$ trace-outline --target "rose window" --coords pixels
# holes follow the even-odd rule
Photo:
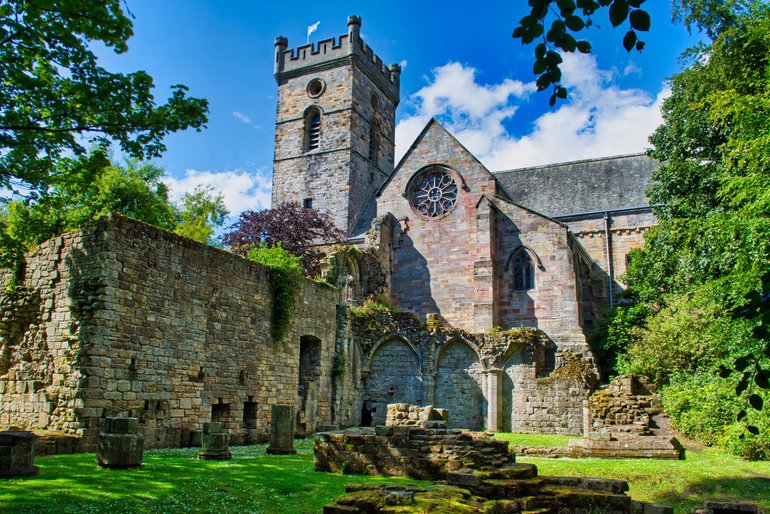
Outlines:
[[[411,189],[411,203],[416,212],[425,217],[440,217],[451,211],[457,201],[457,185],[448,172],[442,169],[432,169],[420,175],[414,183]]]

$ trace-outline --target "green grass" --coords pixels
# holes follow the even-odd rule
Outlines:
[[[689,513],[694,507],[702,507],[705,500],[740,499],[757,501],[766,509],[770,509],[770,462],[747,462],[717,449],[710,448],[699,450],[688,448],[685,460],[677,461],[641,459],[553,459],[529,457],[516,458],[520,462],[530,462],[536,464],[540,475],[593,477],[626,480],[629,484],[629,493],[634,500],[672,505],[677,513]],[[512,445],[565,447],[570,436],[498,433],[495,437],[508,441]]]
[[[548,435],[546,434],[529,434],[507,433],[496,433],[495,438],[508,441],[511,446],[527,446],[558,447],[567,447],[569,439],[575,438],[577,436]]]
[[[266,445],[231,447],[233,461],[197,461],[198,449],[171,449],[146,451],[142,468],[130,470],[108,470],[97,467],[94,454],[63,455],[37,458],[35,463],[41,470],[38,478],[0,480],[0,512],[27,513],[203,513],[292,513],[321,512],[323,505],[343,494],[345,483],[382,482],[413,484],[413,480],[314,472],[312,455],[313,439],[296,442],[297,455],[266,455]]]
[[[323,505],[343,494],[345,483],[362,482],[417,483],[406,479],[320,473],[313,472],[312,439],[296,442],[297,454],[289,456],[267,455],[265,445],[232,448],[233,461],[197,461],[197,449],[147,450],[142,468],[134,470],[105,470],[96,466],[93,454],[66,455],[37,458],[36,463],[42,472],[38,478],[0,480],[0,512],[27,513],[204,513],[291,513],[320,512]],[[677,513],[686,513],[707,499],[754,499],[770,510],[770,462],[744,462],[714,448],[700,451],[688,450],[685,461],[518,458],[520,462],[535,462],[541,475],[597,477],[628,480],[633,499],[673,505]],[[515,445],[565,445],[566,437],[511,434],[497,434]]]

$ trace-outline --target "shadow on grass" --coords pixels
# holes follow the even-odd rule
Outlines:
[[[660,493],[654,496],[654,502],[676,506],[676,512],[689,512],[693,509],[703,507],[705,500],[716,501],[743,500],[757,501],[764,509],[770,509],[770,477],[759,477],[745,478],[736,478],[704,479],[690,483],[681,491],[672,490]]]
[[[344,493],[344,484],[354,482],[386,482],[415,483],[407,479],[341,475],[315,472],[313,468],[312,442],[299,442],[299,454],[288,456],[265,455],[265,446],[231,448],[235,458],[231,461],[197,461],[197,451],[185,450],[147,451],[142,468],[131,470],[108,470],[97,467],[93,454],[68,455],[40,458],[35,461],[41,470],[40,477],[28,479],[12,479],[0,482],[0,511],[19,513],[130,513],[189,512],[196,513],[225,512],[292,513],[319,512],[322,506]]]

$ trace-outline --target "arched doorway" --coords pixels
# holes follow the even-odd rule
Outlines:
[[[314,432],[317,425],[318,403],[318,383],[321,373],[321,340],[315,336],[305,335],[300,338],[299,368],[298,385],[298,398],[299,408],[297,414],[297,432],[303,434],[309,434]]]

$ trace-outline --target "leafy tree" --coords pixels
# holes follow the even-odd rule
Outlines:
[[[770,7],[763,3],[729,2],[733,9],[715,18],[698,18],[703,23],[713,23],[714,42],[690,50],[691,65],[672,79],[672,94],[663,104],[664,124],[651,136],[651,155],[662,163],[653,175],[655,184],[649,193],[653,202],[664,204],[655,212],[661,222],[646,234],[646,246],[633,257],[627,272],[628,294],[646,314],[630,328],[624,324],[626,318],[613,318],[616,340],[603,346],[616,348],[626,344],[621,371],[643,371],[676,389],[685,379],[677,372],[706,373],[718,380],[728,381],[746,408],[733,411],[739,421],[743,420],[752,436],[758,436],[764,424],[756,424],[756,413],[762,411],[770,384],[770,305],[766,300],[770,285],[770,143]],[[749,454],[764,455],[765,449],[742,442],[723,443]],[[759,438],[751,444],[766,445],[768,440]],[[738,437],[736,429],[725,432],[730,437]],[[697,395],[688,400],[697,404]]]
[[[157,158],[165,149],[161,139],[169,133],[192,128],[199,130],[206,124],[208,107],[206,100],[186,97],[186,86],[175,85],[166,103],[157,105],[152,93],[153,81],[147,73],[140,71],[128,74],[112,73],[99,66],[89,45],[97,41],[119,53],[127,51],[127,41],[132,34],[132,20],[121,10],[121,0],[3,0],[0,4],[0,141],[0,187],[46,188],[63,154],[84,155],[89,141],[104,144],[116,141],[127,155],[137,159]]]
[[[589,53],[593,50],[590,41],[581,37],[587,29],[600,24],[595,19],[597,13],[606,10],[611,25],[615,28],[625,25],[627,29],[622,40],[623,47],[629,52],[633,50],[642,51],[646,45],[639,34],[649,31],[651,24],[650,14],[642,7],[646,0],[529,0],[530,12],[519,20],[519,25],[513,30],[513,38],[521,40],[523,44],[535,43],[533,73],[538,76],[536,83],[539,92],[554,87],[549,102],[552,107],[558,100],[567,98],[567,89],[561,85],[562,77],[561,65],[564,53]],[[703,31],[712,39],[734,25],[739,18],[750,10],[751,0],[672,0],[674,22],[683,22],[689,30],[693,27]]]
[[[105,149],[97,148],[83,157],[62,159],[51,177],[49,187],[36,198],[16,199],[6,204],[0,217],[0,252],[4,266],[12,266],[19,257],[35,245],[111,212],[118,213],[206,243],[210,242],[215,227],[222,224],[227,213],[220,195],[215,195],[211,189],[199,189],[183,197],[179,207],[169,202],[167,186],[161,181],[165,171],[156,165],[131,161],[122,166],[112,163]]]
[[[312,277],[321,273],[320,265],[323,254],[318,247],[318,243],[342,243],[346,240],[344,233],[337,229],[329,215],[314,209],[306,209],[294,202],[282,204],[276,207],[259,211],[244,211],[237,221],[222,238],[223,244],[231,248],[235,254],[246,255],[252,248],[262,245],[269,247],[280,245],[287,251],[300,258],[306,275]]]
[[[222,225],[229,212],[225,206],[223,196],[215,193],[212,187],[202,187],[198,186],[192,193],[184,193],[177,208],[177,223],[174,233],[207,244],[212,244],[215,227]]]

